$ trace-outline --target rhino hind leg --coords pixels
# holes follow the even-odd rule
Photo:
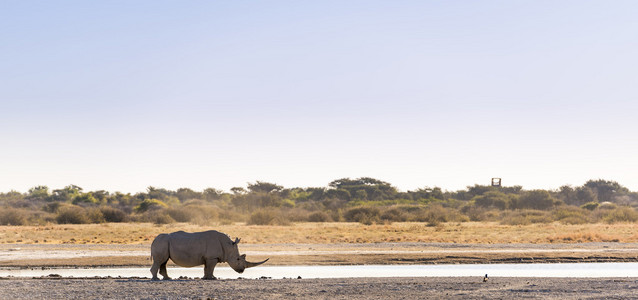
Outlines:
[[[153,264],[150,270],[152,274],[152,280],[160,280],[157,276],[158,271],[164,278],[162,279],[170,279],[167,274],[166,269],[166,264],[170,257],[169,250],[169,238],[167,234],[159,234],[154,240],[151,246],[151,255],[153,262]]]
[[[159,267],[156,267],[155,264],[151,267],[152,279],[150,280],[159,280],[159,277],[158,279],[157,274]]]
[[[172,279],[168,276],[166,267],[168,260],[167,260],[162,264],[160,265],[159,272],[163,277],[162,279],[164,280],[168,280]]]
[[[162,263],[158,262],[160,261],[154,260],[154,261],[150,271],[151,271],[152,275],[152,280],[159,280],[158,275],[157,277],[158,271],[163,276],[162,280],[169,280],[172,278],[168,277],[166,266],[168,259],[167,259]]]

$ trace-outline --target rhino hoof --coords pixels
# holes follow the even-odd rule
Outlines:
[[[201,278],[204,280],[217,280],[217,278],[213,276],[211,277],[205,277],[207,276]]]
[[[172,280],[172,278],[168,277],[163,277],[162,280]]]

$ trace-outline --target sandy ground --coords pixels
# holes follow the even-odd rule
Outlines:
[[[0,280],[0,299],[514,299],[527,298],[552,299],[638,299],[638,278],[491,278],[487,283],[476,277],[437,277],[435,278],[367,278],[333,279],[227,280],[206,281],[197,279],[162,281],[153,282],[146,279],[127,278],[123,279],[110,278],[60,279],[53,278],[23,279],[4,278]]]

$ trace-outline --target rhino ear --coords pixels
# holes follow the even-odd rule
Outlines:
[[[233,245],[235,245],[239,243],[240,241],[239,237],[238,239],[237,237],[236,239],[233,243]]]

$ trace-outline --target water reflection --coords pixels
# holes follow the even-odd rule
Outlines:
[[[346,266],[262,266],[246,270],[243,274],[239,274],[228,267],[216,267],[215,276],[223,279],[268,277],[273,279],[290,278],[341,278],[364,277],[436,277],[483,276],[488,273],[492,277],[638,277],[638,263],[564,263],[560,264],[479,264],[457,265],[368,265]],[[96,269],[74,268],[53,268],[44,270],[40,269],[0,270],[0,277],[14,276],[19,277],[36,277],[56,274],[66,277],[107,277],[137,277],[150,278],[149,268],[100,268]],[[200,278],[203,274],[203,266],[194,268],[169,268],[168,273],[173,279],[182,276]]]

